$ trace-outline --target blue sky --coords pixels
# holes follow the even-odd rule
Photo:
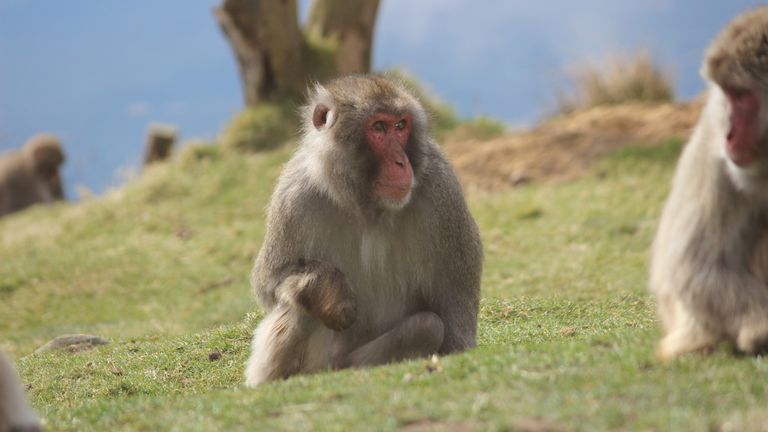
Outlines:
[[[153,121],[177,124],[184,139],[214,137],[243,103],[233,57],[210,12],[216,0],[0,0],[0,152],[16,147],[37,131],[51,131],[62,137],[70,158],[63,172],[70,198],[76,185],[82,185],[98,193],[120,181],[118,172],[138,165],[148,124]],[[699,60],[709,40],[738,12],[762,2],[747,0],[679,0],[613,1],[605,0],[382,0],[374,48],[374,68],[403,67],[423,81],[436,95],[455,106],[461,115],[489,114],[511,124],[532,124],[553,103],[556,90],[564,88],[566,67],[585,60],[600,58],[613,53],[647,49],[671,72],[679,97],[686,100],[704,89],[698,74]],[[302,10],[306,11],[308,0],[301,0]]]

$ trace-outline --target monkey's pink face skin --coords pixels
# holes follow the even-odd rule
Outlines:
[[[377,113],[370,116],[365,123],[365,134],[369,145],[377,161],[377,170],[373,186],[375,194],[381,198],[397,203],[401,203],[408,198],[413,184],[413,173],[411,164],[405,151],[411,130],[412,118],[409,114],[403,115],[393,115],[385,113]]]
[[[730,105],[730,129],[726,138],[726,152],[733,163],[740,167],[745,167],[756,161],[760,156],[762,150],[759,145],[758,128],[758,116],[760,109],[760,102],[759,97],[754,91],[741,89],[727,88],[724,90]]]

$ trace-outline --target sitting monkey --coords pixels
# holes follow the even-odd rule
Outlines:
[[[427,114],[418,100],[404,86],[379,76],[348,76],[313,88],[304,112],[304,131],[299,150],[287,164],[274,191],[269,209],[266,236],[252,273],[252,283],[258,299],[267,314],[254,333],[252,354],[246,366],[246,383],[250,386],[299,373],[380,364],[437,353],[444,354],[459,352],[475,346],[483,247],[474,221],[469,212],[455,174],[436,142],[428,136]]]
[[[47,203],[64,199],[62,184],[59,169],[66,159],[59,140],[55,136],[48,134],[38,134],[29,139],[20,150],[12,151],[0,156],[0,216],[18,211],[37,203]]]

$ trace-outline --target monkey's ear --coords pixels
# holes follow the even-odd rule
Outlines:
[[[333,110],[324,104],[319,102],[315,107],[313,113],[312,120],[314,127],[318,130],[328,129],[334,124],[336,119],[335,110]]]

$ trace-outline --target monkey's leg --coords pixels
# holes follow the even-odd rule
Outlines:
[[[658,299],[659,312],[666,334],[659,344],[657,351],[657,357],[662,360],[670,360],[680,355],[691,352],[705,351],[717,345],[722,339],[721,335],[708,328],[691,315],[682,302],[673,296],[663,296]]]
[[[350,353],[348,358],[349,366],[366,366],[383,364],[412,358],[425,357],[438,351],[443,342],[444,336],[444,324],[440,317],[432,312],[421,312],[410,316],[393,328],[370,342],[356,349]]]
[[[710,275],[705,281],[698,285],[698,290],[689,290],[683,293],[681,300],[691,312],[691,316],[703,324],[709,321],[718,323],[723,334],[735,342],[738,349],[747,354],[757,354],[765,351],[768,346],[768,290],[763,282],[759,280],[753,275],[744,271],[730,271],[726,269]]]
[[[745,319],[736,338],[736,344],[738,349],[743,352],[749,354],[756,354],[765,353],[768,349],[768,320],[764,318],[760,319],[749,320]]]
[[[331,264],[314,261],[303,265],[302,272],[291,275],[283,280],[280,289],[280,301],[276,309],[269,313],[255,330],[252,346],[252,354],[246,366],[246,385],[255,386],[262,382],[286,377],[301,372],[307,372],[329,366],[329,347],[326,341],[332,334],[331,330],[343,330],[352,325],[356,318],[356,302],[343,274]]]
[[[254,332],[252,344],[252,353],[246,365],[245,375],[247,386],[252,387],[266,381],[288,377],[301,371],[306,353],[308,341],[313,329],[318,327],[317,322],[302,311],[290,305],[280,305],[266,316],[259,324]]]
[[[706,327],[689,313],[679,301],[675,301],[671,306],[672,310],[668,316],[667,333],[659,344],[659,347],[656,353],[661,360],[670,360],[682,354],[699,351],[706,351],[714,347],[722,340],[722,336],[714,332],[710,329]]]

